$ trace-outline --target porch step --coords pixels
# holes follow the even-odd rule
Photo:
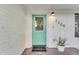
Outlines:
[[[41,52],[46,51],[46,46],[44,45],[33,45],[32,50],[33,51],[43,51]]]

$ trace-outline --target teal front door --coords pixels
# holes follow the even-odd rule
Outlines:
[[[46,15],[32,15],[32,45],[46,45]]]

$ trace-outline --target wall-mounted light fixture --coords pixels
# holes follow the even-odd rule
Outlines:
[[[51,21],[56,21],[56,23],[63,27],[65,27],[65,24],[56,19],[56,16],[54,11],[53,10],[50,14],[50,17],[49,18],[53,20]]]
[[[55,15],[55,13],[53,12],[51,12],[51,15]]]

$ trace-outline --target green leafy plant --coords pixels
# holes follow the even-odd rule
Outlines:
[[[59,40],[57,45],[60,46],[65,46],[66,40],[67,39],[59,37]]]

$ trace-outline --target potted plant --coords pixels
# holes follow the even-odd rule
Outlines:
[[[63,52],[65,48],[66,40],[67,39],[59,37],[58,44],[57,45],[57,49],[61,52]]]

